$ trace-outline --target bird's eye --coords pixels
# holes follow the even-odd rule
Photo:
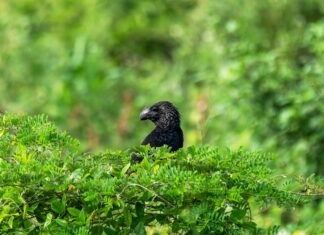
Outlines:
[[[152,106],[151,111],[156,112],[158,111],[158,108],[157,107],[153,107]]]

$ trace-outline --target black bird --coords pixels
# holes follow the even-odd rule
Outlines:
[[[155,129],[147,136],[145,138],[141,144],[144,145],[148,145],[148,144],[152,147],[160,147],[164,145],[168,146],[172,152],[177,150],[183,146],[183,134],[182,130],[180,126],[180,115],[178,111],[175,106],[171,103],[167,101],[161,101],[148,108],[145,108],[140,114],[140,120],[151,120],[155,125]],[[143,159],[135,154],[132,154],[132,161],[139,162]]]

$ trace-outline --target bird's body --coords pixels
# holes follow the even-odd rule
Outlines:
[[[156,128],[143,140],[142,145],[145,145],[150,144],[151,147],[160,147],[164,145],[166,145],[170,147],[170,151],[175,151],[182,147],[183,145],[183,134],[181,128],[179,127],[180,128],[176,128],[169,130],[165,130],[157,128]]]
[[[155,124],[155,128],[150,134],[146,136],[141,145],[149,145],[152,147],[160,147],[164,145],[168,145],[171,151],[176,151],[183,146],[183,134],[182,130],[180,126],[180,115],[178,111],[175,106],[171,103],[167,101],[162,101],[153,105],[149,108],[143,110],[140,115],[140,120],[151,120]],[[135,154],[133,154],[132,159],[134,161],[139,162],[143,159]]]

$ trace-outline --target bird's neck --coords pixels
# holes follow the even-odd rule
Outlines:
[[[156,124],[156,125],[155,129],[159,131],[167,132],[173,130],[180,128],[180,123],[176,124],[175,123],[171,124],[164,123],[162,124]]]

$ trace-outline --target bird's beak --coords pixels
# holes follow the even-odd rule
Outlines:
[[[148,119],[148,114],[150,113],[150,109],[149,108],[145,108],[140,114],[140,120],[144,120]]]

